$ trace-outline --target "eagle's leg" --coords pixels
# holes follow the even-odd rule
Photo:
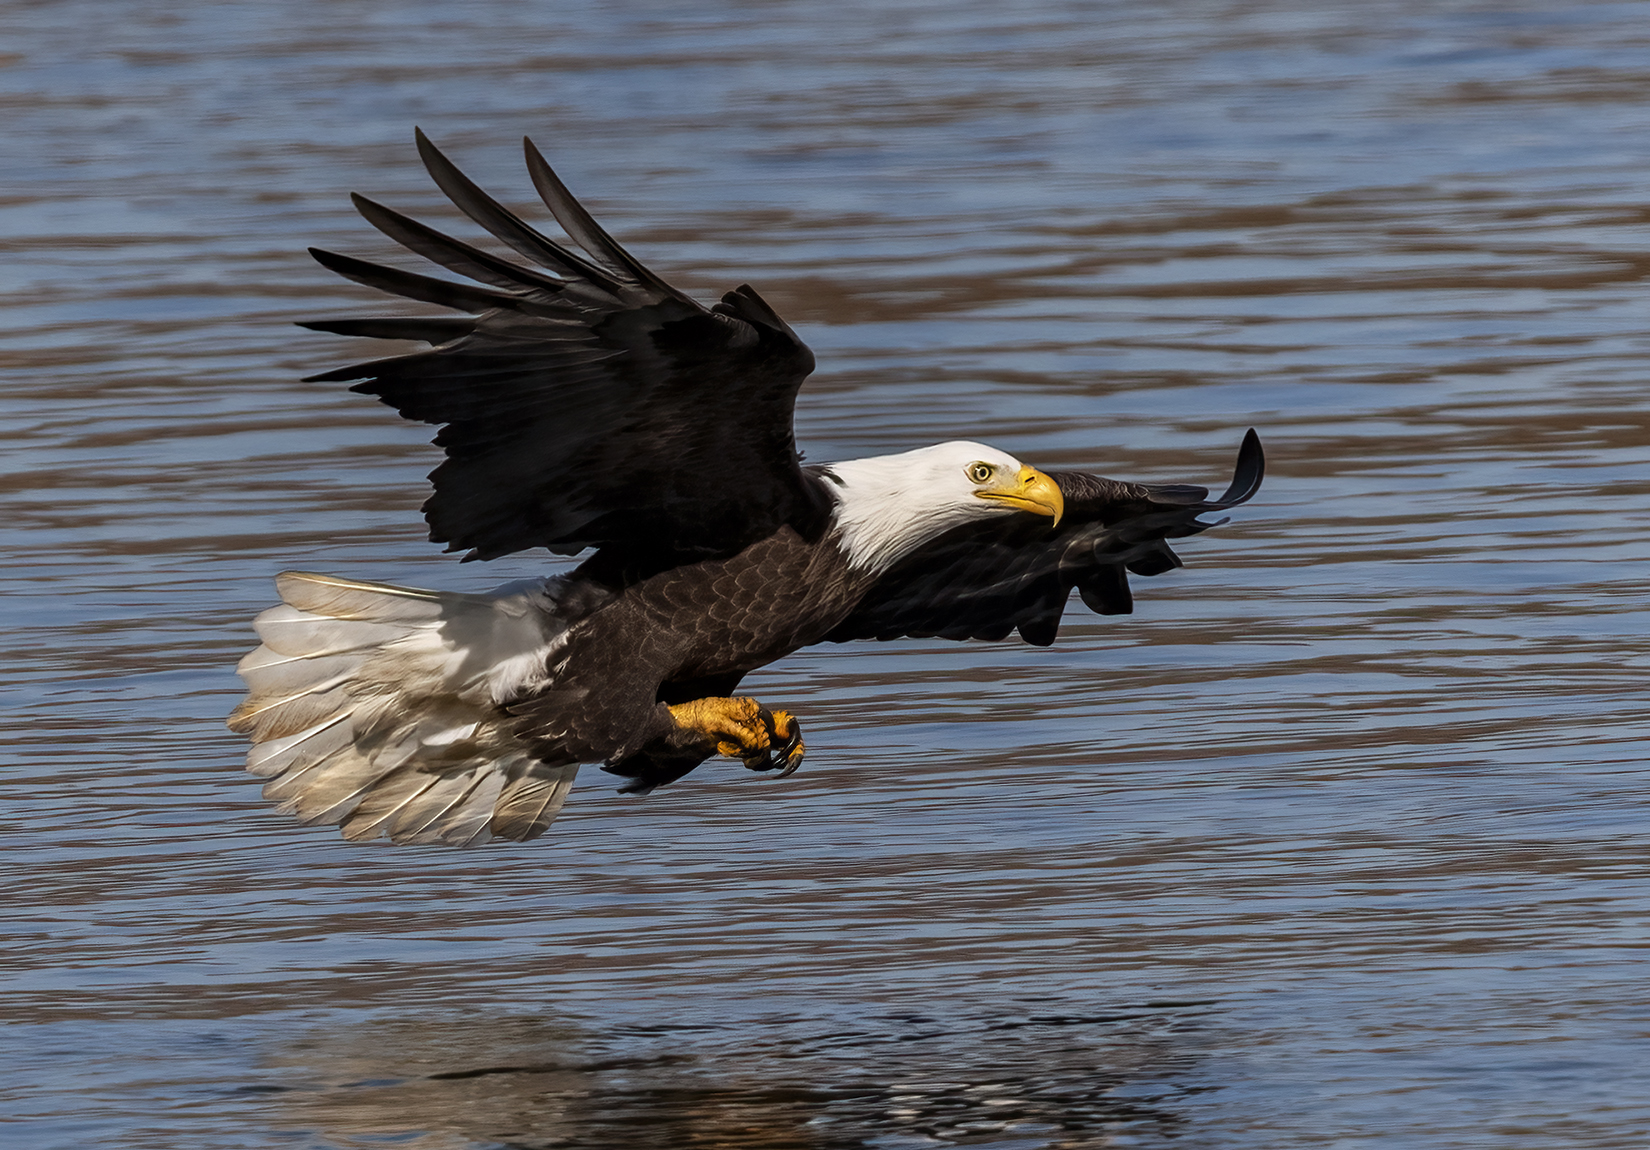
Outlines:
[[[777,770],[779,778],[787,777],[798,769],[806,752],[799,724],[787,711],[771,711],[753,699],[746,697],[709,697],[669,706],[668,710],[682,731],[699,737],[724,756],[741,759],[747,768],[757,771]]]

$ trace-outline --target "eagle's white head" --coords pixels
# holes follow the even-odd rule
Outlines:
[[[1046,516],[1056,525],[1065,510],[1060,489],[1048,476],[996,448],[974,442],[952,441],[903,453],[829,464],[824,470],[837,499],[835,524],[842,547],[852,567],[878,573],[944,532],[967,523],[1018,513]]]

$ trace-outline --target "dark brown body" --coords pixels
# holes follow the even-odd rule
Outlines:
[[[606,770],[637,780],[632,789],[645,789],[677,779],[709,757],[700,740],[685,740],[666,705],[733,693],[744,674],[823,639],[851,613],[875,579],[851,570],[832,538],[810,543],[788,525],[733,556],[685,564],[639,579],[625,579],[596,559],[574,572],[567,600],[582,616],[570,628],[568,642],[552,654],[552,684],[540,694],[508,709],[517,719],[517,731],[546,761],[604,762]]]

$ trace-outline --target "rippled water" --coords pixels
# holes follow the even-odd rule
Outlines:
[[[0,1083],[6,1147],[1100,1147],[1641,1147],[1650,1141],[1645,744],[1650,478],[1650,8],[1643,3],[689,4],[143,3],[0,6],[5,492],[5,982]],[[411,149],[414,122],[510,203],[529,203],[515,138],[529,131],[608,226],[642,256],[702,297],[751,279],[819,353],[799,420],[816,461],[968,435],[1039,462],[1131,477],[1220,483],[1244,426],[1262,430],[1273,468],[1260,500],[1183,549],[1189,569],[1140,583],[1137,615],[1104,621],[1075,609],[1056,649],[909,642],[809,650],[753,678],[754,693],[800,711],[812,751],[802,774],[778,784],[714,766],[640,801],[594,770],[540,844],[467,853],[359,848],[269,815],[222,720],[240,690],[230,671],[281,567],[466,589],[541,570],[532,556],[460,568],[422,540],[426,432],[337,387],[296,381],[358,352],[290,320],[370,310],[369,296],[308,262],[308,243],[372,256],[388,250],[347,208],[349,189],[447,220]]]

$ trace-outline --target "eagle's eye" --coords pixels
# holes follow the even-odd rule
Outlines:
[[[966,471],[971,481],[977,484],[982,484],[990,480],[996,471],[995,467],[988,463],[977,461],[968,465]]]

